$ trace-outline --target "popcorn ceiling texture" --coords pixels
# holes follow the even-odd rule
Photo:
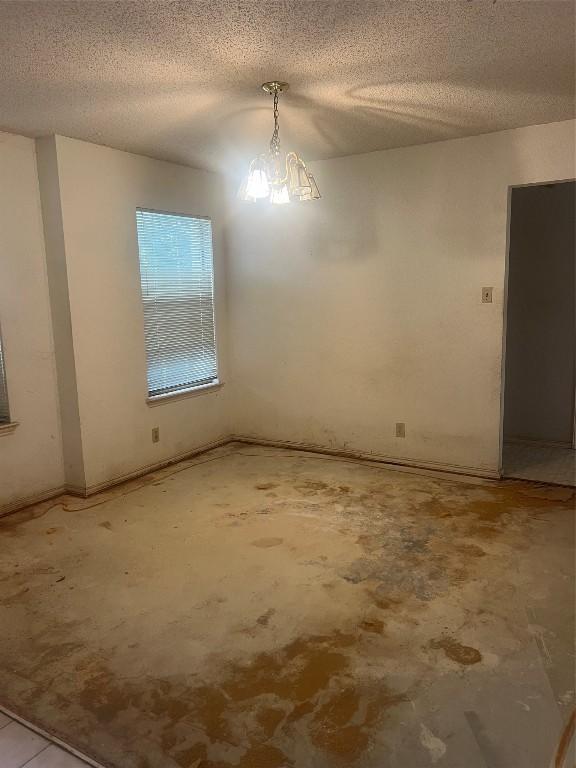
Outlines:
[[[291,89],[281,102],[281,138],[310,159],[334,157],[568,119],[574,116],[574,3],[567,1],[454,0],[450,2],[287,1],[133,2],[27,2],[0,2],[0,129],[32,136],[56,133],[199,167],[220,168],[225,163],[239,166],[269,138],[272,126],[270,97],[259,90],[261,82],[275,78],[290,81]]]

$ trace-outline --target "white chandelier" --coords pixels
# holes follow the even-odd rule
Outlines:
[[[319,199],[320,195],[315,179],[297,153],[292,151],[283,156],[280,150],[278,108],[279,93],[288,89],[289,85],[283,82],[273,81],[262,84],[262,89],[273,96],[274,131],[270,143],[269,150],[253,159],[249,167],[248,173],[239,189],[238,196],[241,200],[252,202],[259,200],[266,200],[273,204],[284,204],[296,201]]]

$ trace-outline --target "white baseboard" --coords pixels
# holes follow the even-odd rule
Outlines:
[[[118,485],[233,442],[311,452],[343,458],[349,458],[377,463],[394,467],[402,466],[412,468],[496,480],[502,477],[497,470],[459,465],[356,451],[348,451],[336,449],[321,445],[282,440],[273,440],[256,436],[242,435],[229,435],[161,461],[141,467],[129,473],[95,484],[85,487],[69,485],[49,490],[39,494],[14,501],[0,507],[0,517],[63,494],[68,494],[85,498]]]
[[[547,441],[535,439],[518,437],[505,437],[504,442],[506,444],[521,444],[533,447],[548,447],[563,448],[565,449],[573,447],[571,441]]]
[[[219,439],[153,464],[147,465],[131,472],[87,487],[82,486],[68,485],[56,488],[34,495],[18,499],[0,507],[0,517],[10,514],[39,503],[65,494],[85,498],[107,489],[166,467],[225,445],[232,440],[227,436]]]
[[[21,498],[0,506],[0,517],[7,515],[24,508],[36,504],[58,497],[66,492],[66,487],[62,486],[55,488],[49,489],[43,492],[26,497]]]
[[[167,459],[148,465],[142,467],[129,473],[99,483],[84,487],[66,486],[66,492],[76,496],[80,496],[85,498],[107,489],[150,473],[225,445],[231,441],[230,437],[226,436],[200,446],[196,448],[176,455]]]
[[[342,458],[350,458],[379,463],[385,465],[400,466],[475,477],[494,480],[500,479],[501,475],[499,471],[480,467],[471,467],[463,465],[455,465],[439,462],[401,457],[394,457],[388,455],[336,449],[320,445],[282,440],[272,440],[255,436],[235,435],[230,440],[242,443],[297,450],[330,455]]]

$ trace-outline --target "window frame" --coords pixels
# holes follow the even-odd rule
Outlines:
[[[216,271],[215,266],[214,229],[212,217],[205,215],[197,215],[193,213],[172,211],[142,206],[136,206],[134,218],[136,234],[136,247],[138,266],[140,305],[142,312],[143,326],[144,330],[144,302],[142,292],[142,267],[140,257],[140,249],[138,235],[138,221],[137,216],[138,212],[148,213],[207,221],[210,223],[212,252],[212,269],[211,278],[215,360],[216,358],[216,377],[215,381],[185,387],[169,392],[151,395],[148,389],[148,359],[145,340],[144,336],[145,378],[145,401],[150,406],[156,406],[172,401],[201,395],[217,391],[224,385],[221,376],[221,365],[218,326]]]
[[[0,326],[0,349],[1,353],[0,357],[2,366],[5,385],[6,401],[6,408],[8,417],[7,421],[0,421],[0,436],[8,434],[15,430],[19,423],[13,419],[10,404],[10,398],[8,390],[8,379],[6,361],[6,349],[3,341],[1,324]]]

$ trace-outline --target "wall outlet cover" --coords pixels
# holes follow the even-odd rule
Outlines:
[[[493,299],[493,287],[483,287],[482,290],[482,303],[492,303]]]
[[[405,432],[405,423],[396,423],[395,428],[395,436],[397,437],[404,438],[406,433]]]

